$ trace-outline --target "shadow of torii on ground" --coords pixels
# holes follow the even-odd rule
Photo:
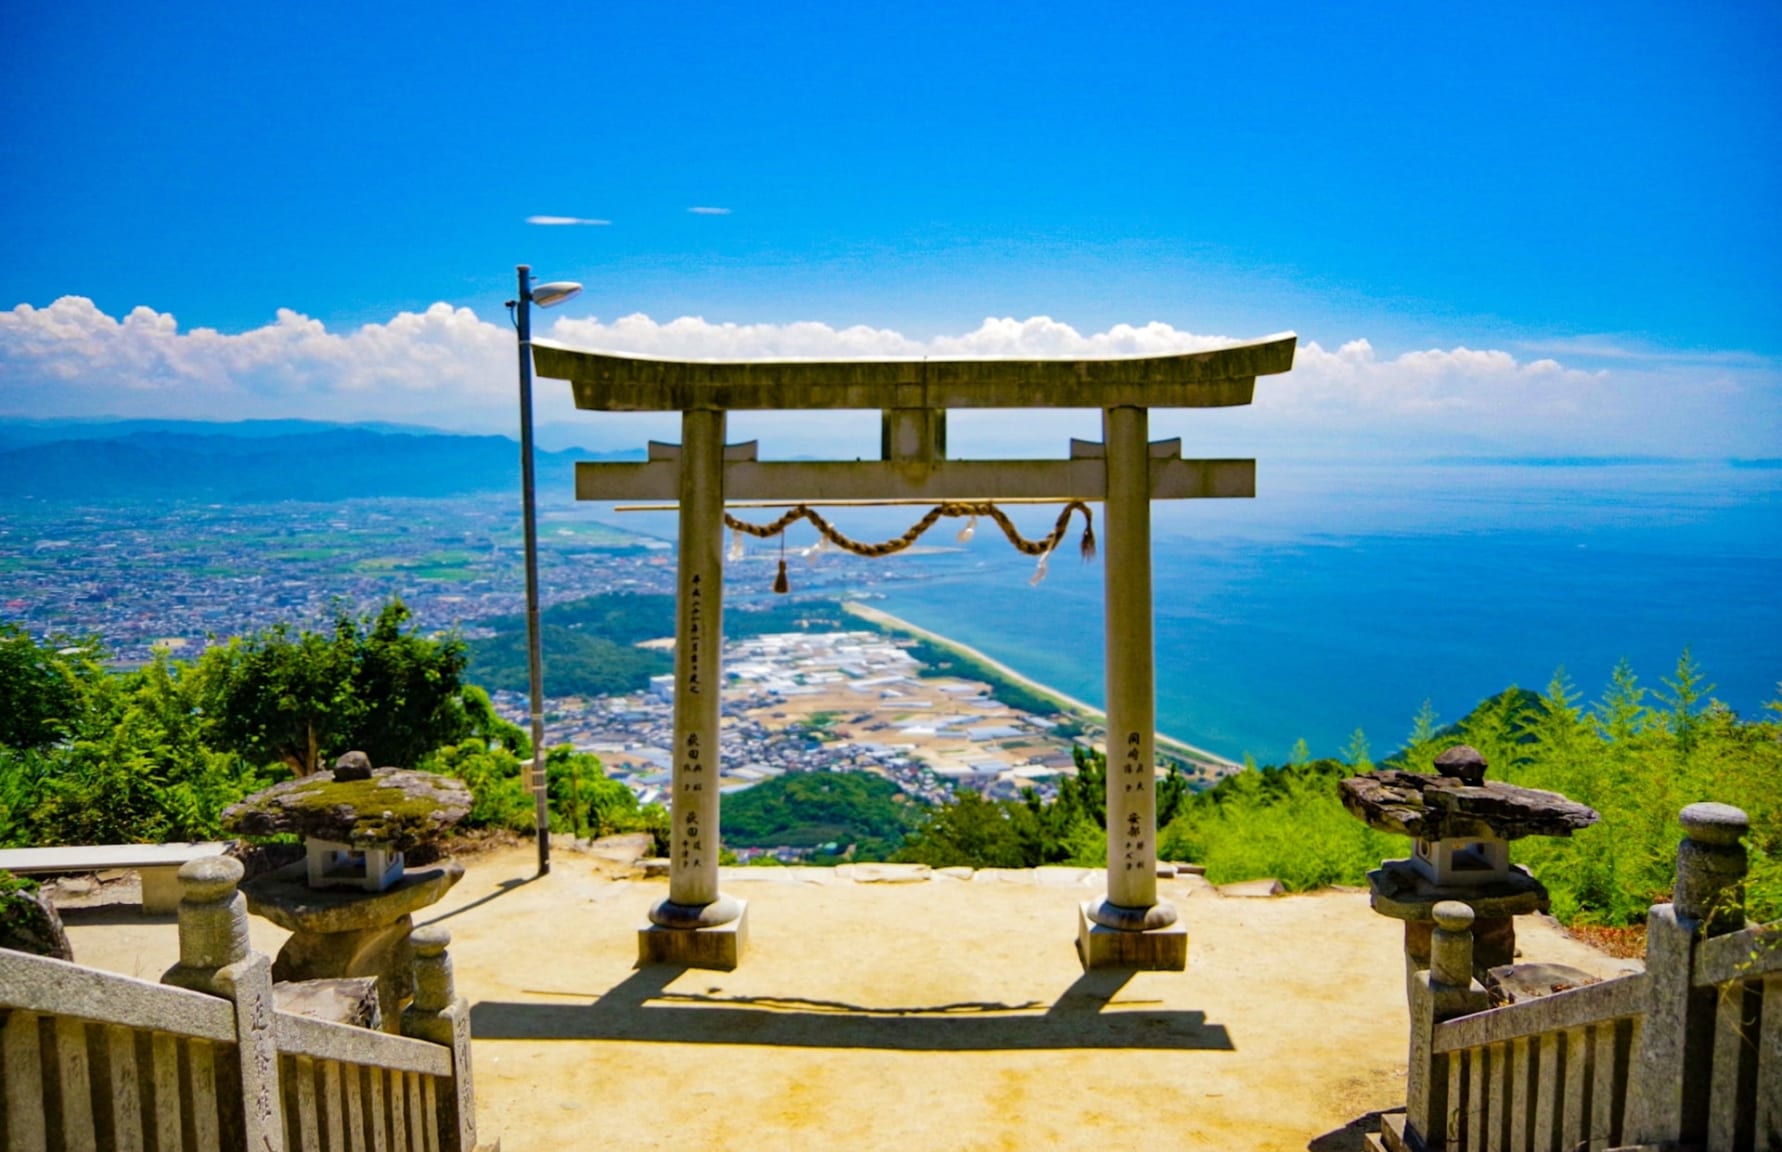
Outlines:
[[[887,1008],[785,996],[724,996],[668,991],[668,986],[687,970],[677,966],[652,966],[639,969],[590,1003],[560,1004],[485,1001],[471,1005],[472,1033],[479,1040],[599,1040],[818,1048],[859,1048],[914,1051],[1061,1050],[1071,1049],[1236,1050],[1224,1025],[1207,1022],[1204,1012],[1158,1009],[1112,1003],[1133,973],[1107,970],[1087,971],[1051,1002],[974,1002]]]

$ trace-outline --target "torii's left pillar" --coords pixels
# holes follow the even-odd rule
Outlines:
[[[649,910],[649,924],[638,932],[639,963],[730,970],[738,966],[747,943],[747,905],[719,891],[719,751],[721,690],[725,411],[713,409],[683,411],[678,491],[679,503],[675,665],[674,742],[670,893]]]

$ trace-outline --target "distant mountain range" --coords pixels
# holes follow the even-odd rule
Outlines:
[[[370,497],[437,497],[519,489],[520,472],[517,440],[497,435],[465,435],[391,424],[335,424],[297,420],[268,420],[225,423],[155,420],[112,421],[8,421],[0,426],[0,498],[126,501],[135,498],[260,502],[281,500],[322,501]],[[642,452],[602,453],[572,450],[536,454],[537,477],[541,490],[563,491],[571,482],[576,460],[642,459]]]

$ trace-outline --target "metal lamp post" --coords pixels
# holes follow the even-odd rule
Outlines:
[[[529,265],[517,265],[517,298],[508,302],[518,337],[519,388],[523,505],[531,733],[533,756],[531,784],[535,795],[535,818],[539,876],[549,873],[549,836],[544,735],[542,670],[537,561],[537,540],[532,413],[532,373],[530,319],[530,306],[549,307],[575,297],[581,290],[581,284],[564,281],[532,286]]]

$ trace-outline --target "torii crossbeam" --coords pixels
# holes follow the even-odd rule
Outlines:
[[[579,500],[673,500],[679,509],[674,711],[673,830],[669,897],[653,906],[639,938],[640,961],[733,969],[746,946],[747,905],[718,891],[718,750],[721,685],[723,516],[726,502],[1079,500],[1104,503],[1109,860],[1106,897],[1081,906],[1078,947],[1085,967],[1184,969],[1188,938],[1173,906],[1157,897],[1150,500],[1254,496],[1254,460],[1182,460],[1180,440],[1149,442],[1148,410],[1248,405],[1258,376],[1290,371],[1297,337],[1287,334],[1252,343],[1194,353],[1093,360],[677,361],[574,350],[534,341],[532,352],[537,375],[570,381],[578,408],[599,411],[680,411],[681,445],[652,444],[645,463],[578,463],[575,475]],[[1072,441],[1066,460],[954,461],[946,457],[946,411],[955,408],[1082,408],[1102,410],[1102,442]],[[880,410],[880,461],[762,462],[753,443],[725,446],[726,412],[733,410]]]

